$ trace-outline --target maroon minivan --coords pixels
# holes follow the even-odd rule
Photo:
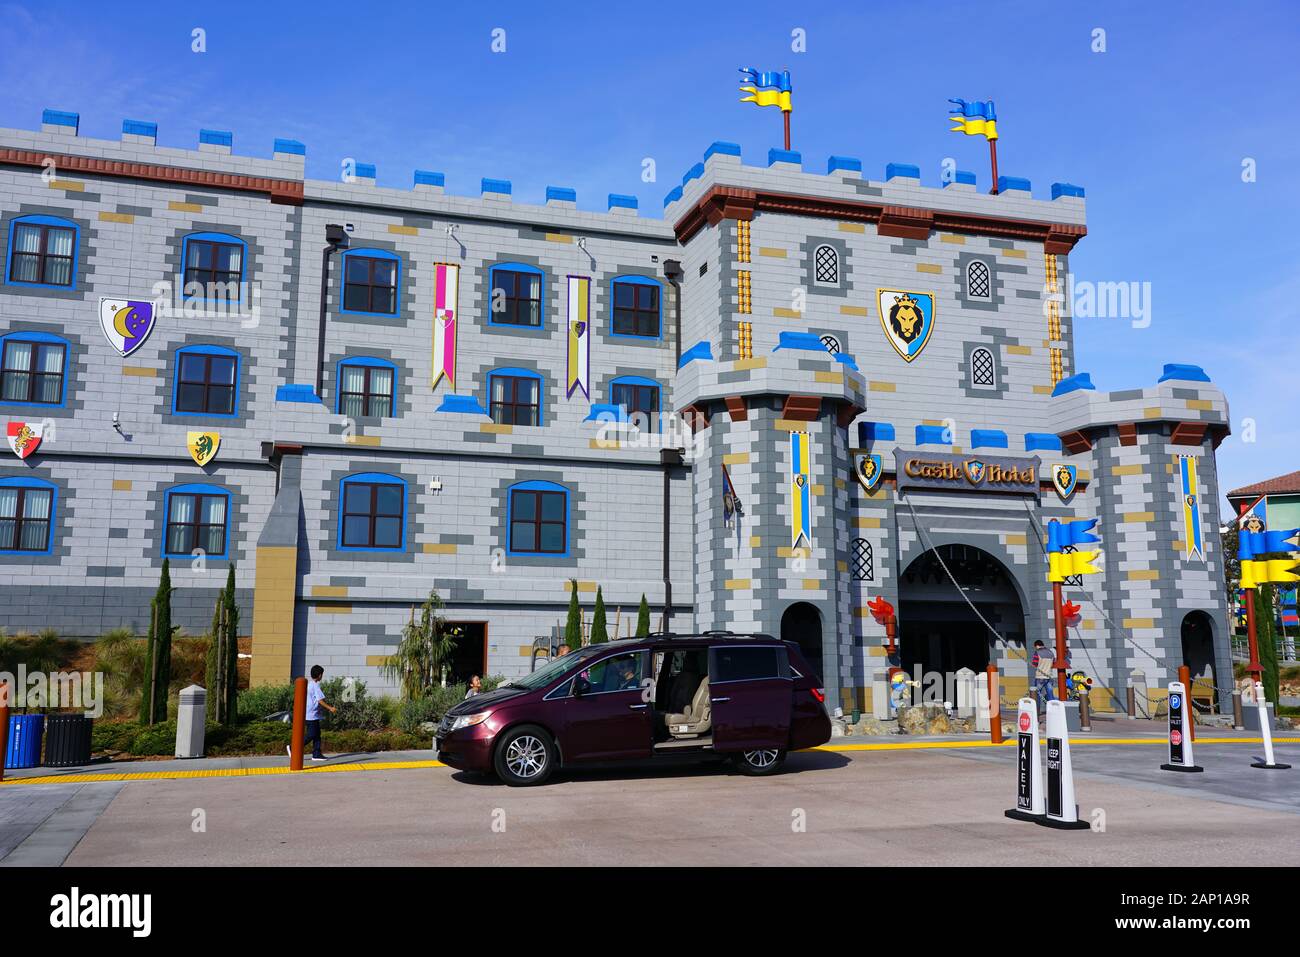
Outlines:
[[[513,679],[494,690],[468,699],[451,709],[436,728],[434,746],[439,760],[462,771],[493,772],[508,785],[541,785],[559,766],[682,755],[728,759],[739,772],[752,775],[772,774],[782,766],[788,751],[813,747],[829,741],[831,729],[820,681],[794,644],[767,636],[710,632],[696,635],[655,635],[588,646],[554,661],[525,677]]]

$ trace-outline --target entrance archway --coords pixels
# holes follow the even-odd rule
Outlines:
[[[1192,680],[1191,697],[1194,703],[1201,705],[1208,702],[1209,710],[1213,710],[1217,696],[1212,689],[1218,684],[1215,680],[1213,620],[1205,611],[1194,610],[1184,616],[1181,626],[1181,645],[1184,663],[1189,668]],[[1205,688],[1204,679],[1208,679],[1212,688]]]
[[[960,544],[946,544],[925,552],[908,565],[899,581],[899,664],[908,674],[938,672],[945,676],[943,687],[950,688],[956,672],[964,667],[979,673],[995,659],[995,638],[963,598],[963,593],[1006,643],[1023,643],[1025,638],[1025,617],[1020,595],[1008,571],[995,557],[977,547]],[[940,556],[956,581],[960,592],[939,561]]]
[[[789,606],[782,615],[781,626],[781,639],[797,643],[803,655],[821,680],[826,680],[822,665],[822,625],[820,612],[813,604],[806,602],[798,602]]]

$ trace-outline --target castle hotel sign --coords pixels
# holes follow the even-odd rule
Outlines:
[[[896,476],[898,489],[919,488],[974,492],[995,492],[1037,495],[1039,491],[1038,471],[1040,460],[1037,456],[1025,459],[1002,456],[966,455],[896,449]]]

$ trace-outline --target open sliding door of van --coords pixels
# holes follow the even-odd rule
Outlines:
[[[793,687],[786,649],[778,645],[743,645],[729,643],[711,647],[709,651],[710,696],[712,713],[713,747],[715,751],[742,751],[773,748],[784,749],[789,747],[793,693]]]

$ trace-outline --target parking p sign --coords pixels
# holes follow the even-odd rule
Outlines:
[[[1199,772],[1203,769],[1195,765],[1192,740],[1189,732],[1190,716],[1187,711],[1189,704],[1185,687],[1179,682],[1171,682],[1168,687],[1168,763],[1162,764],[1161,768],[1165,770],[1185,772]]]

